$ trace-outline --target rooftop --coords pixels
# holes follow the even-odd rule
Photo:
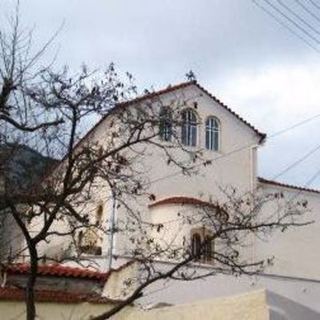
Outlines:
[[[103,273],[86,268],[71,267],[59,264],[50,264],[46,265],[38,265],[38,275],[43,276],[53,276],[73,278],[89,279],[92,280],[106,281],[110,272]],[[9,274],[17,274],[24,275],[29,274],[30,270],[30,265],[23,263],[17,263],[19,264],[14,264],[7,267],[5,271]]]
[[[36,302],[50,302],[55,303],[53,302],[64,303],[78,303],[87,302],[99,304],[112,303],[116,303],[117,301],[106,298],[101,296],[97,294],[85,294],[81,293],[73,292],[72,293],[63,291],[43,290],[35,290],[35,298]],[[9,287],[0,288],[0,300],[15,301],[25,301],[25,291],[21,289]]]
[[[281,187],[298,190],[298,191],[315,193],[320,194],[320,190],[309,188],[308,188],[304,186],[299,186],[285,183],[267,179],[260,177],[258,177],[258,182],[266,184],[268,184],[276,186]]]

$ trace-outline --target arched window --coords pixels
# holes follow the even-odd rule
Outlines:
[[[196,115],[193,111],[188,109],[189,110],[184,110],[182,113],[182,132],[181,139],[183,144],[187,146],[196,146],[197,142],[197,119]]]
[[[220,150],[219,149],[219,142],[220,136],[219,138],[220,130],[220,124],[218,119],[214,117],[209,117],[206,121],[206,149],[216,151]]]
[[[201,228],[192,229],[191,232],[191,253],[195,260],[201,263],[212,264],[214,263],[214,246],[213,235],[212,231],[208,229],[205,227],[199,227]]]
[[[201,256],[201,238],[200,234],[196,233],[195,232],[192,236],[191,246],[192,256],[198,258],[202,257]]]
[[[160,115],[159,132],[160,138],[164,141],[171,141],[172,137],[172,118],[171,113],[169,107],[162,107],[160,111]]]

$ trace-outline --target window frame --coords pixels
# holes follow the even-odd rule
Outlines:
[[[96,209],[95,224],[97,226],[101,226],[102,222],[103,215],[104,211],[104,207],[103,203],[99,203]]]
[[[217,117],[213,116],[209,116],[206,120],[205,125],[205,148],[210,151],[214,151],[217,152],[220,150],[221,138],[221,123],[219,119]]]
[[[203,263],[208,264],[214,264],[214,242],[213,240],[209,241],[207,240],[209,239],[213,236],[212,232],[205,227],[198,227],[200,228],[195,228],[191,230],[191,253],[195,258],[195,262]],[[200,241],[200,246],[198,249],[199,243],[195,243],[196,239],[197,237],[197,241]],[[200,250],[200,252],[199,253],[196,251]]]
[[[162,106],[160,110],[159,119],[159,136],[162,141],[171,142],[172,140],[173,131],[172,128],[172,115],[170,107],[166,106]]]
[[[188,109],[184,109],[181,114],[182,121],[181,128],[181,143],[186,146],[191,147],[196,147],[198,144],[198,117],[197,113],[193,110],[189,108]]]
[[[201,236],[198,232],[194,232],[191,237],[191,249],[192,255],[196,257],[197,259],[201,259],[201,251],[202,241]]]
[[[86,233],[91,231],[93,230],[88,229],[86,230],[81,230],[78,232],[77,239],[77,245],[79,252],[82,255],[95,256],[101,256],[102,254],[102,248],[99,244],[98,246],[98,237],[97,233],[96,236],[95,243],[90,244],[86,243]]]

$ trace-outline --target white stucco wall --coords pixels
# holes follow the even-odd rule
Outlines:
[[[151,184],[150,190],[159,198],[175,195],[181,195],[197,197],[203,197],[205,201],[210,197],[214,200],[218,199],[221,194],[217,187],[224,187],[229,185],[241,189],[250,190],[252,181],[251,180],[253,167],[252,162],[255,158],[252,154],[250,146],[256,146],[258,142],[258,138],[254,132],[228,111],[210,98],[196,87],[189,87],[181,91],[164,95],[161,99],[163,105],[171,105],[175,99],[186,100],[186,106],[193,110],[198,115],[198,119],[200,123],[198,127],[198,148],[203,150],[203,155],[204,159],[214,159],[213,164],[207,167],[199,166],[199,172],[192,177],[188,177],[181,174]],[[148,175],[151,181],[170,175],[177,171],[176,167],[167,165],[164,155],[155,149],[147,148],[145,156],[143,160],[143,168]],[[208,116],[216,116],[220,121],[221,128],[220,141],[220,150],[217,152],[205,150],[205,121]],[[229,154],[229,153],[242,148],[242,150]],[[197,102],[197,109],[192,105]],[[192,147],[188,149],[192,152]]]
[[[155,109],[160,109],[160,105],[179,106],[183,104],[185,108],[191,108],[197,113],[199,122],[198,131],[198,143],[197,148],[189,148],[190,151],[202,149],[204,160],[214,160],[212,164],[205,167],[200,165],[197,173],[191,176],[176,174],[179,169],[174,165],[168,165],[166,157],[163,152],[151,145],[142,145],[137,148],[144,153],[134,162],[134,168],[141,172],[143,177],[152,182],[147,187],[147,192],[155,195],[157,199],[180,195],[200,198],[205,201],[221,201],[225,196],[220,188],[232,186],[242,192],[252,189],[256,181],[256,148],[259,138],[254,131],[218,103],[211,98],[196,86],[189,86],[170,93],[163,94],[155,103]],[[105,209],[103,219],[108,229],[112,212],[112,199],[109,188],[101,183],[101,187],[95,188],[93,197],[87,204],[85,210],[93,215],[98,203],[103,203]],[[221,126],[220,137],[220,150],[217,152],[205,150],[205,121],[208,116],[214,116],[218,118]],[[103,146],[108,146],[110,135],[110,125],[112,118],[105,120],[90,133],[86,141]],[[140,213],[143,219],[150,222],[150,212],[148,208],[150,201],[147,196],[138,197],[126,195],[125,204]],[[114,237],[114,254],[119,255],[128,252],[133,245],[128,240],[128,232],[123,233],[116,233]],[[123,206],[117,209],[116,218],[119,224],[126,223],[128,212]],[[102,254],[106,256],[109,252],[109,234],[105,234],[102,243]],[[175,156],[180,159],[190,160],[190,155],[178,149],[172,151]],[[66,239],[52,240],[50,246],[65,245]],[[102,261],[98,256],[96,261]],[[113,124],[114,129],[118,124]],[[46,243],[43,247],[45,252]]]
[[[138,159],[137,166],[151,182],[147,189],[148,193],[154,194],[157,200],[173,196],[185,196],[197,198],[207,201],[219,202],[226,200],[226,196],[220,188],[232,187],[238,190],[239,194],[252,190],[256,183],[256,155],[259,138],[254,131],[195,86],[191,86],[173,93],[169,93],[161,96],[161,105],[174,105],[175,101],[179,100],[181,105],[185,100],[185,107],[193,109],[197,114],[200,123],[198,127],[198,148],[189,148],[189,151],[202,149],[204,159],[214,161],[209,166],[198,165],[196,174],[189,176],[179,173],[179,168],[172,164],[168,165],[166,156],[160,150],[148,145],[144,151],[144,155]],[[205,150],[205,121],[208,116],[214,116],[218,118],[221,124],[220,143],[221,149],[217,152]],[[137,200],[128,199],[128,204],[141,213],[143,218],[148,221],[156,222],[158,213],[153,214],[147,207],[152,202],[147,197],[143,197]],[[131,245],[127,242],[126,235],[117,234],[115,252],[121,256]],[[163,209],[160,215],[164,220],[171,220],[177,215]],[[191,156],[179,150],[172,150],[179,159],[185,159]],[[118,209],[118,221],[124,220],[126,214],[125,210]],[[101,126],[95,135],[103,137],[106,129]],[[193,108],[196,101],[197,109]]]
[[[36,303],[37,313],[39,319],[48,320],[58,320],[62,319],[75,320],[85,320],[90,319],[90,316],[94,315],[98,315],[108,310],[113,305],[107,304],[76,303]],[[12,319],[17,320],[22,320],[26,319],[25,307],[24,302],[14,301],[8,301],[2,300],[0,303],[0,318],[4,320]]]
[[[20,260],[24,258],[20,255],[24,255],[27,253],[22,252],[24,247],[25,247],[25,243],[24,238],[20,229],[16,223],[9,209],[1,211],[0,226],[1,233],[0,240],[0,255],[3,263],[9,259],[20,257],[19,258]],[[20,207],[21,212],[23,212],[23,207]]]
[[[127,311],[119,315],[119,319],[124,320],[139,319],[143,320],[154,319],[161,320],[159,319],[174,320],[178,319],[189,320],[198,319],[221,320],[232,320],[236,319],[257,320],[271,320],[268,307],[266,301],[266,297],[263,291],[247,294],[217,299],[212,299],[204,301],[194,301],[188,304],[179,305],[160,308],[147,311],[137,311],[133,309]]]
[[[112,319],[123,320],[131,320],[135,319],[148,320],[174,320],[178,319],[189,320],[199,319],[220,320],[233,320],[237,319],[246,320],[319,320],[319,314],[294,302],[268,291],[261,290],[223,298],[200,300],[173,306],[155,308],[148,310],[143,310],[136,306],[129,307],[112,317]],[[38,317],[45,320],[67,319],[70,320],[82,320],[89,319],[91,315],[98,315],[112,308],[113,304],[73,303],[36,303]],[[5,315],[7,319],[14,319],[19,320],[25,319],[25,307],[23,302],[2,300],[0,303],[0,315]]]
[[[173,304],[190,303],[196,300],[210,299],[212,298],[227,297],[238,294],[254,291],[258,289],[266,289],[304,306],[314,310],[319,313],[320,311],[319,301],[320,291],[320,283],[316,281],[311,281],[295,278],[287,278],[280,276],[271,276],[264,274],[252,277],[245,276],[236,277],[222,274],[218,274],[207,278],[191,281],[181,281],[173,280],[157,282],[147,289],[141,301],[144,305],[152,305],[160,302]],[[203,273],[208,272],[208,268],[197,266],[197,273]],[[157,265],[157,268],[165,268],[169,267],[162,263],[162,265]]]
[[[193,108],[198,115],[201,123],[198,128],[198,143],[201,148],[205,147],[204,122],[209,115],[217,117],[221,124],[221,150],[214,152],[204,150],[204,158],[213,160],[213,164],[206,167],[200,166],[197,174],[191,177],[180,174],[172,175],[178,171],[176,167],[167,164],[164,155],[153,147],[149,147],[144,150],[144,155],[136,165],[152,181],[163,177],[173,175],[148,185],[148,192],[153,193],[157,200],[174,196],[185,196],[208,200],[223,202],[226,198],[219,188],[231,186],[237,189],[239,194],[252,189],[256,185],[257,151],[258,138],[255,132],[195,86],[191,86],[172,93],[164,94],[161,98],[161,105],[171,105],[175,100],[186,101],[186,107]],[[273,235],[268,242],[262,242],[256,241],[247,256],[253,255],[257,258],[263,258],[275,256],[275,263],[273,267],[266,270],[267,275],[254,279],[245,277],[238,279],[221,275],[205,282],[184,283],[180,282],[169,290],[165,290],[161,287],[155,287],[160,293],[154,297],[155,302],[164,299],[168,302],[188,302],[197,297],[208,298],[214,296],[230,295],[236,292],[243,292],[252,288],[267,288],[318,309],[317,298],[320,294],[319,286],[320,272],[318,266],[320,259],[320,253],[318,249],[320,225],[318,214],[320,207],[320,194],[304,192],[298,195],[308,199],[311,212],[308,218],[316,222],[312,225]],[[147,209],[151,201],[146,197],[141,197],[137,203],[133,198],[127,198],[127,204],[135,208],[141,212],[143,218],[154,223],[159,223],[172,220],[177,218],[177,206],[168,206],[156,209]],[[96,206],[96,202],[102,201],[106,207],[104,219],[107,225],[112,211],[112,205],[110,197],[110,190],[102,186],[96,193],[92,203],[88,205],[88,211],[93,213]],[[128,234],[120,234],[115,234],[114,252],[117,256],[127,252],[133,247],[128,240]],[[104,146],[108,143],[108,120],[95,129],[89,138]],[[180,230],[178,225],[172,224],[163,233],[168,240],[175,237],[180,243],[184,233],[188,237],[190,231],[187,227]],[[103,270],[107,267],[107,260],[109,235],[106,234],[103,241],[103,255],[96,260]],[[125,220],[126,212],[123,207],[117,210],[117,221]],[[284,189],[269,185],[263,185],[264,192],[275,192]],[[283,191],[293,195],[295,191],[288,188]],[[197,109],[194,108],[194,102],[197,102]]]
[[[191,283],[182,281],[178,282],[172,281],[157,284],[150,289],[150,297],[147,293],[146,303],[152,303],[159,301],[170,303],[178,303],[189,302],[196,298],[205,298],[226,296],[258,288],[265,288],[299,303],[303,304],[313,309],[320,311],[320,306],[318,302],[320,294],[319,264],[320,256],[318,248],[320,223],[318,213],[320,206],[320,195],[313,192],[302,192],[296,189],[280,187],[273,185],[266,184],[262,186],[264,192],[269,193],[283,192],[288,199],[295,199],[294,201],[308,200],[308,212],[300,218],[300,222],[315,221],[309,225],[290,228],[284,232],[276,231],[266,238],[266,241],[261,241],[257,238],[252,238],[252,248],[248,248],[247,257],[258,260],[274,257],[274,264],[266,268],[260,276],[251,277],[243,276],[239,278],[222,274],[203,280],[198,280]],[[158,223],[174,220],[163,228],[163,236],[165,240],[174,239],[181,242],[183,236],[190,237],[190,226],[179,229],[179,222],[175,221],[178,212],[187,210],[190,206],[165,205],[151,209],[150,214],[154,223]],[[261,212],[261,219],[265,215],[278,214],[277,209],[273,203]],[[202,270],[199,265],[198,270]]]
[[[316,280],[320,280],[320,269],[317,267],[320,262],[320,251],[318,248],[320,233],[320,218],[319,214],[320,206],[320,194],[311,192],[307,192],[268,184],[263,184],[263,189],[265,193],[283,192],[291,203],[299,201],[301,202],[305,200],[308,202],[308,211],[298,221],[303,223],[306,222],[313,222],[309,225],[290,228],[284,232],[276,232],[271,236],[267,242],[257,240],[255,249],[257,257],[260,258],[275,256],[274,265],[266,272],[288,276]],[[271,212],[277,214],[277,208],[271,206],[267,215]]]

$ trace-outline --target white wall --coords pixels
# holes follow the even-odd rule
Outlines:
[[[200,124],[198,128],[198,148],[189,148],[189,151],[203,149],[203,158],[213,160],[212,165],[206,166],[199,165],[195,174],[191,176],[181,174],[176,166],[167,164],[167,158],[160,150],[148,145],[144,151],[144,156],[138,160],[137,168],[145,174],[151,182],[147,189],[148,193],[154,194],[157,200],[173,196],[185,196],[197,198],[207,201],[219,202],[227,198],[220,188],[234,187],[241,193],[252,190],[256,182],[256,148],[259,139],[254,131],[224,108],[201,91],[198,87],[192,86],[173,93],[164,94],[161,98],[161,104],[173,106],[178,99],[180,106],[185,101],[185,107],[191,108],[197,113]],[[220,150],[217,152],[205,150],[205,121],[208,116],[216,116],[220,121],[221,125]],[[157,214],[150,213],[148,206],[151,202],[147,197],[143,197],[137,201],[128,199],[129,205],[139,211],[146,220],[155,222],[154,218]],[[116,236],[117,247],[116,252],[120,255],[124,253],[130,244],[120,234]],[[180,159],[185,159],[190,156],[179,150],[174,150],[176,156]],[[177,215],[165,210],[160,215],[170,220]],[[107,127],[101,126],[95,136],[105,136]],[[126,211],[119,209],[118,214],[118,220],[125,219]],[[197,109],[194,108],[194,102],[197,102]]]
[[[300,194],[309,200],[311,210],[310,220],[316,220],[315,224],[284,233],[274,235],[269,242],[256,242],[254,247],[249,249],[257,258],[275,256],[275,265],[266,271],[276,277],[260,277],[257,282],[249,278],[234,279],[226,276],[219,276],[207,282],[198,281],[192,284],[180,282],[168,291],[158,287],[154,290],[160,290],[154,301],[164,299],[168,302],[187,302],[195,297],[208,297],[226,295],[249,290],[253,282],[253,287],[266,287],[284,295],[317,308],[316,300],[320,293],[318,288],[320,277],[320,252],[318,248],[320,229],[318,210],[320,206],[320,195],[309,193]],[[201,124],[198,129],[199,135],[198,141],[201,148],[205,146],[204,137],[204,122],[207,116],[212,115],[217,117],[221,123],[221,149],[218,153],[204,150],[204,158],[209,159],[215,159],[211,165],[206,167],[200,166],[197,174],[191,177],[180,174],[170,177],[149,185],[148,192],[153,193],[157,200],[173,196],[185,196],[221,202],[226,198],[219,188],[231,186],[236,188],[240,194],[252,189],[256,183],[256,157],[258,138],[255,133],[242,122],[196,87],[192,86],[173,93],[164,94],[161,98],[161,104],[168,105],[177,100],[186,101],[186,106],[194,109],[198,113]],[[175,173],[178,169],[172,165],[168,166],[164,155],[153,147],[147,147],[136,165],[152,181]],[[128,198],[128,205],[140,210],[143,217],[151,222],[158,223],[171,220],[177,217],[177,207],[167,207],[160,209],[149,210],[148,206],[151,202],[147,197],[143,197],[137,202]],[[108,121],[104,121],[92,134],[90,138],[102,145],[108,144]],[[115,254],[122,254],[133,248],[125,235],[115,234]],[[104,186],[95,195],[97,201],[104,201],[107,209],[105,219],[109,219],[111,212],[110,193]],[[98,262],[105,266],[105,255],[107,254],[108,234],[104,241],[104,257],[97,258]],[[173,226],[166,230],[166,234],[169,238],[177,234],[177,226]],[[121,207],[117,213],[118,221],[125,219],[126,211]],[[262,189],[266,192],[274,192],[279,189],[274,186],[264,185]],[[287,194],[293,193],[291,189],[286,189]],[[182,230],[188,236],[190,230]],[[193,108],[196,100],[198,109]],[[92,206],[93,210],[95,206],[94,200]],[[182,154],[177,156],[186,157]],[[231,153],[236,150],[241,151]]]
[[[222,274],[218,274],[207,278],[193,281],[181,281],[173,280],[157,282],[147,289],[141,301],[145,305],[150,305],[161,302],[175,304],[190,303],[196,300],[231,296],[237,294],[253,291],[259,289],[266,289],[291,300],[314,310],[320,312],[319,298],[320,294],[320,281],[309,281],[300,279],[279,277],[273,277],[265,275],[258,276],[253,277],[245,276],[236,277]],[[198,274],[208,272],[208,268],[197,267]],[[160,263],[156,266],[163,269],[168,268],[168,264]]]
[[[261,258],[274,256],[274,266],[268,270],[268,273],[280,274],[286,276],[291,276],[301,278],[306,278],[314,280],[320,280],[320,269],[318,266],[320,263],[320,252],[319,248],[320,232],[320,218],[319,214],[320,206],[320,194],[309,192],[303,192],[298,190],[264,184],[263,189],[265,193],[283,192],[288,200],[292,199],[291,203],[306,200],[308,201],[308,209],[310,212],[305,213],[298,222],[314,222],[309,225],[298,227],[294,227],[290,228],[284,232],[274,232],[267,242],[261,241],[257,241],[255,250],[258,258]],[[277,208],[270,206],[270,211],[263,214],[277,213]]]

